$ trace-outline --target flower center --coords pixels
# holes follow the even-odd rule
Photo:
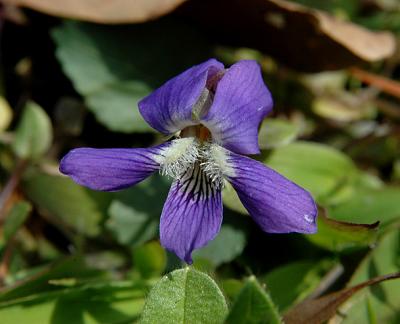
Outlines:
[[[216,144],[209,141],[210,134],[207,128],[200,125],[186,128],[183,132],[186,137],[195,133],[197,135],[173,140],[170,145],[163,150],[158,158],[160,165],[160,173],[179,181],[183,180],[194,179],[193,175],[195,174],[206,178],[206,182],[215,189],[221,189],[224,185],[224,176],[232,176],[234,172],[228,161],[229,153],[226,149]]]
[[[201,124],[187,127],[180,132],[180,137],[184,138],[193,137],[197,139],[201,143],[207,142],[211,141],[211,132],[204,126]]]

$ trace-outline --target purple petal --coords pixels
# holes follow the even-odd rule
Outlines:
[[[188,126],[196,124],[192,120],[192,109],[206,86],[207,79],[211,77],[224,68],[222,64],[213,58],[203,63],[195,66],[189,69],[165,83],[165,84],[143,99],[139,103],[139,110],[146,122],[155,129],[164,134],[172,134]]]
[[[120,190],[133,185],[145,179],[161,166],[155,161],[161,150],[169,144],[167,143],[159,146],[150,148],[122,149],[106,149],[80,148],[72,150],[64,157],[60,163],[60,171],[69,176],[77,183],[95,190],[110,191]]]
[[[229,162],[233,169],[235,174],[227,178],[237,192],[240,199],[246,209],[253,218],[264,231],[272,233],[286,233],[290,232],[309,233],[316,233],[316,223],[317,209],[314,201],[310,193],[260,162],[251,159],[231,152],[229,158]]]
[[[243,60],[230,67],[218,83],[213,103],[208,112],[202,119],[202,123],[211,131],[214,140],[221,145],[234,152],[242,154],[254,154],[259,153],[258,138],[258,127],[262,120],[272,109],[273,104],[271,95],[263,81],[259,65],[254,61]]]
[[[192,263],[191,254],[193,250],[204,246],[217,235],[220,229],[222,218],[222,208],[221,190],[211,186],[210,182],[200,170],[197,166],[194,170],[191,170],[179,181],[174,182],[171,188],[162,212],[160,223],[160,236],[161,244],[167,249],[172,251],[180,258],[190,264]]]

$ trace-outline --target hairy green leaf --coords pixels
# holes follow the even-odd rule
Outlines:
[[[165,324],[174,323],[205,323],[222,323],[227,313],[227,307],[225,299],[215,282],[207,275],[189,267],[187,268],[174,271],[163,277],[151,290],[146,302],[141,320],[141,324],[154,323]]]

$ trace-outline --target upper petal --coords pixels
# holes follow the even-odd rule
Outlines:
[[[124,149],[106,149],[80,148],[72,150],[64,157],[60,163],[60,171],[69,176],[77,183],[95,190],[110,191],[119,190],[133,185],[143,180],[155,171],[159,169],[160,165],[158,162],[160,153],[169,143],[150,148]]]
[[[172,251],[180,258],[190,264],[192,263],[191,253],[195,249],[202,247],[215,237],[218,232],[219,232],[222,220],[222,206],[221,191],[217,188],[213,186],[210,180],[201,170],[198,165],[187,172],[183,178],[174,182],[171,188],[162,212],[160,223],[160,236],[161,244],[167,249]]]
[[[139,110],[145,120],[155,129],[164,134],[172,134],[188,126],[195,124],[192,120],[192,109],[206,86],[207,79],[211,77],[224,68],[223,64],[214,59],[211,59],[201,64],[196,65],[170,80],[139,102]]]
[[[202,122],[211,132],[214,140],[221,145],[234,152],[244,154],[254,154],[259,153],[258,138],[258,127],[262,120],[272,109],[273,104],[271,94],[264,83],[259,65],[255,61],[243,60],[231,66],[218,83],[214,99],[212,104],[207,114],[203,117]]]
[[[240,199],[246,209],[253,218],[264,231],[272,233],[285,233],[289,232],[310,233],[315,233],[317,229],[316,225],[317,207],[310,193],[260,162],[251,159],[231,152],[229,158],[229,162],[234,172],[228,179],[237,192]]]

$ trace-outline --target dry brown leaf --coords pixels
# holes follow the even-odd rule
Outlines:
[[[8,4],[2,4],[0,1],[0,19],[3,18],[16,24],[22,25],[26,24],[28,20],[27,19],[22,10],[16,6]]]
[[[319,324],[324,322],[336,314],[337,308],[354,294],[363,288],[374,285],[387,280],[397,279],[400,278],[400,272],[392,274],[376,277],[353,287],[347,288],[341,290],[316,299],[308,299],[300,303],[290,310],[284,315],[284,323],[289,324]]]
[[[187,0],[3,0],[4,3],[16,5],[33,9],[51,15],[88,21],[94,22],[111,24],[124,23],[143,22],[157,18],[170,12]]]
[[[305,71],[315,71],[339,69],[364,62],[372,62],[390,57],[395,51],[395,40],[392,34],[388,32],[372,32],[360,26],[334,18],[326,13],[284,0],[203,0],[201,1],[188,1],[181,9],[182,13],[194,19],[213,34],[224,38],[229,44],[256,48],[295,68]]]

